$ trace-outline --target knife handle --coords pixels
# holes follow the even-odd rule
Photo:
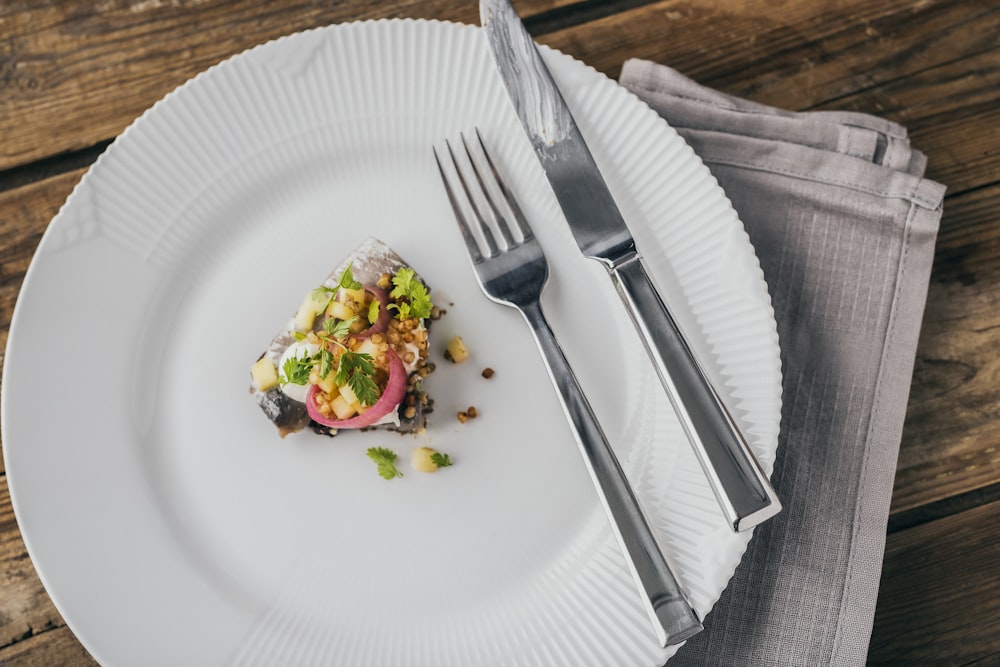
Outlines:
[[[657,373],[688,437],[724,514],[735,532],[746,530],[777,514],[781,508],[777,495],[731,415],[713,386],[653,284],[638,257],[634,257],[610,270],[613,281],[633,321],[654,364]]]
[[[687,600],[656,539],[613,450],[609,443],[562,350],[546,320],[538,301],[519,306],[529,325],[566,414],[595,486],[619,543],[626,553],[632,575],[643,594],[646,608],[662,646],[670,646],[685,641],[702,630],[702,624]]]

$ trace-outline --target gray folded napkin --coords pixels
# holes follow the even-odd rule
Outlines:
[[[774,307],[782,353],[783,395],[781,430],[772,480],[785,508],[779,516],[758,528],[736,573],[705,623],[705,631],[682,647],[670,665],[859,665],[865,663],[875,609],[897,456],[944,193],[943,185],[921,178],[927,159],[909,145],[905,127],[864,114],[848,112],[787,112],[709,90],[664,66],[633,59],[625,64],[619,82],[654,108],[689,142],[724,188],[743,222],[759,257]]]

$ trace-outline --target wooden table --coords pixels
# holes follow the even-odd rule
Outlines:
[[[869,656],[874,664],[1000,664],[1000,454],[997,450],[1000,377],[1000,126],[1000,6],[993,0],[714,0],[519,0],[516,4],[535,38],[581,59],[614,78],[625,58],[640,57],[668,64],[699,81],[725,91],[792,110],[833,109],[869,112],[907,125],[914,144],[929,156],[928,175],[948,188],[893,495],[881,588]],[[137,115],[185,80],[226,57],[280,35],[331,23],[383,17],[423,17],[478,24],[477,3],[467,0],[352,0],[326,3],[302,0],[119,0],[85,1],[5,0],[0,5],[0,349],[5,346],[13,307],[28,263],[44,229],[88,166]],[[13,514],[4,471],[0,467],[0,665],[90,664],[92,660],[67,628],[42,587],[24,548]]]

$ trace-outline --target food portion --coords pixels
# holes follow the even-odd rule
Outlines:
[[[423,446],[415,449],[411,455],[411,465],[416,471],[433,473],[444,467],[448,467],[453,464],[449,454],[439,452],[429,447]]]
[[[468,358],[469,354],[468,350],[463,340],[460,336],[454,336],[448,343],[444,353],[445,358],[454,363],[462,363]]]
[[[265,415],[276,425],[282,436],[310,427],[318,433],[334,435],[340,430],[378,428],[408,433],[422,431],[432,403],[423,389],[423,382],[435,367],[429,360],[428,326],[439,311],[433,306],[426,283],[393,251],[378,239],[368,239],[340,264],[321,285],[306,294],[291,320],[251,368],[251,391]]]

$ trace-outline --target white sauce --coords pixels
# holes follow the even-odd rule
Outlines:
[[[304,341],[297,341],[287,347],[281,358],[278,366],[280,375],[284,376],[284,366],[287,360],[294,358],[301,358],[314,355],[320,351],[317,345]],[[281,384],[281,390],[287,397],[305,404],[308,384],[300,385],[290,383]]]

